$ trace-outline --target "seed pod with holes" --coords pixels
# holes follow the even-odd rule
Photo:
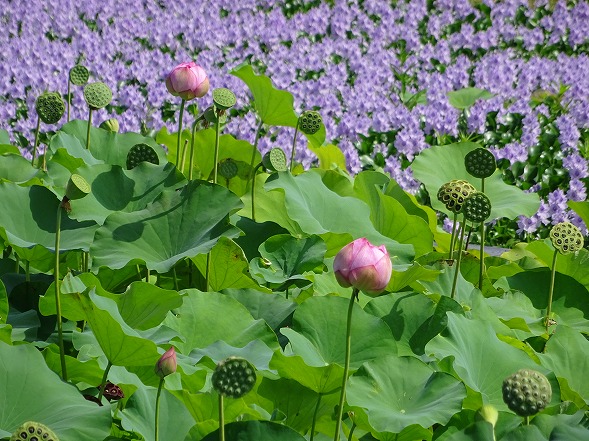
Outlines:
[[[59,439],[52,430],[43,424],[37,422],[29,421],[21,425],[11,436],[10,441],[59,441]]]
[[[453,180],[443,185],[442,185],[438,191],[437,196],[438,200],[444,204],[447,209],[455,213],[461,213],[463,204],[468,196],[477,190],[468,181],[462,180]]]
[[[299,116],[298,126],[301,131],[302,132],[308,135],[312,135],[319,131],[322,123],[322,119],[320,114],[316,111],[305,111]]]
[[[484,221],[489,218],[491,211],[491,204],[489,198],[482,192],[475,191],[468,196],[464,202],[462,209],[462,211],[466,219],[472,222],[479,223]]]
[[[226,88],[218,88],[213,91],[213,102],[216,108],[220,110],[224,110],[228,109],[232,107],[236,104],[236,97],[232,91]]]
[[[220,175],[226,179],[231,179],[236,176],[237,176],[239,169],[238,165],[237,165],[236,161],[231,158],[228,158],[218,163],[218,171],[219,175]]]
[[[87,83],[89,78],[89,70],[85,66],[81,65],[76,65],[70,69],[69,74],[69,79],[72,84],[79,86],[83,85]]]
[[[65,111],[65,104],[60,94],[56,92],[47,92],[40,95],[36,100],[35,107],[37,113],[42,121],[47,124],[55,124],[61,119]]]
[[[212,376],[212,384],[214,389],[220,394],[234,398],[239,398],[250,392],[256,382],[256,375],[254,367],[245,359],[237,357],[231,357],[219,362]]]
[[[262,160],[262,164],[267,170],[271,172],[282,171],[286,171],[288,168],[286,163],[287,159],[286,155],[282,149],[278,148],[273,148],[264,155]]]
[[[547,378],[542,374],[536,371],[528,369],[523,369],[504,379],[502,389],[503,399],[509,408],[518,415],[525,417],[533,415],[539,412],[547,406],[551,399],[552,395],[552,391],[551,386]]]
[[[554,247],[561,253],[564,254],[575,253],[579,251],[583,248],[584,242],[583,236],[578,227],[569,222],[561,222],[552,227],[550,234],[550,238]]]
[[[111,89],[103,82],[96,82],[88,84],[84,87],[84,97],[86,102],[91,109],[96,110],[104,107],[111,103],[113,97]]]
[[[157,165],[159,164],[159,159],[156,152],[152,147],[147,144],[141,143],[132,146],[127,155],[126,165],[128,170],[132,169],[142,162],[148,162]]]
[[[491,176],[496,171],[496,161],[494,155],[488,150],[484,148],[478,148],[466,154],[465,159],[465,166],[468,173],[477,178],[486,178]]]

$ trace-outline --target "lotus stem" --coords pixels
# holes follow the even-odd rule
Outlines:
[[[351,331],[352,315],[354,303],[358,296],[359,290],[356,288],[353,289],[348,308],[347,316],[346,339],[345,357],[343,378],[338,410],[338,416],[336,420],[336,428],[334,437],[334,441],[338,441],[341,430],[346,390],[347,379],[349,371],[350,358],[351,352]]]
[[[194,155],[194,148],[195,140],[196,128],[199,120],[197,119],[193,124],[192,130],[191,141],[190,149],[189,166],[189,173],[188,177],[189,181],[193,180]]]
[[[163,386],[164,382],[164,378],[161,378],[159,384],[157,393],[156,397],[155,416],[155,441],[159,441],[159,415],[160,401],[161,393]]]
[[[225,424],[224,419],[224,399],[223,394],[219,393],[219,401],[218,399],[219,407],[219,441],[225,441],[224,424]]]
[[[41,121],[40,117],[38,117],[37,124],[35,132],[35,138],[34,145],[32,153],[31,166],[34,166],[39,139],[40,125]]]
[[[352,441],[353,437],[353,434],[356,428],[357,427],[355,422],[353,422],[348,436],[348,441]]]
[[[70,120],[70,116],[71,96],[71,82],[68,77],[67,97],[66,101],[67,103],[67,122],[71,121]]]
[[[56,223],[55,248],[54,278],[56,310],[59,348],[62,374],[62,379],[67,382],[67,369],[65,359],[65,354],[63,336],[63,328],[61,311],[60,292],[59,263],[60,265],[60,241],[61,219],[64,201],[62,201],[58,206],[57,210]]]
[[[213,183],[217,185],[218,173],[218,162],[219,152],[220,130],[220,117],[221,113],[217,112],[216,116],[215,131],[215,143],[214,160]]]
[[[261,134],[261,130],[263,125],[263,121],[260,121],[260,122],[257,127],[254,141],[252,153],[252,157],[250,163],[250,168],[251,172],[250,179],[252,181],[255,174],[254,163],[255,159],[255,155],[257,151],[257,147],[259,139]]]
[[[210,250],[207,254],[206,264],[205,273],[205,292],[209,292],[210,290],[210,277],[211,257],[211,252]]]
[[[311,428],[310,439],[309,441],[313,441],[314,440],[314,436],[318,412],[322,398],[323,393],[319,393],[313,416],[312,419],[312,424]]]
[[[90,144],[90,133],[92,117],[92,109],[90,106],[89,110],[88,123],[87,128],[87,132],[86,149],[89,150]]]
[[[291,154],[290,167],[290,172],[292,173],[294,169],[294,162],[296,146],[296,141],[298,132],[299,122],[297,119],[297,124],[295,129],[295,133],[293,138],[293,142]]]
[[[453,260],[454,258],[454,250],[456,238],[456,230],[458,213],[454,213],[453,220],[453,224],[451,237],[450,248],[449,259]]]
[[[183,145],[182,152],[181,156],[182,156],[180,163],[180,171],[182,172],[184,171],[186,155],[187,151],[188,140],[185,140]]]
[[[525,425],[529,425],[529,416],[525,416],[524,419],[524,421]]]
[[[178,134],[176,150],[176,166],[178,169],[180,158],[180,148],[182,132],[183,117],[185,105],[186,100],[182,99],[180,109],[178,128]]]
[[[101,383],[99,390],[99,392],[98,401],[101,402],[105,390],[108,377],[108,374],[112,366],[112,362],[108,361],[102,378]]]
[[[556,265],[558,253],[558,250],[555,250],[554,253],[552,262],[551,281],[550,286],[548,303],[546,316],[545,323],[546,328],[546,332],[548,332],[550,324],[551,307],[553,298],[554,286],[556,270]]]
[[[463,221],[460,230],[460,235],[458,252],[458,256],[456,260],[455,266],[456,266],[453,282],[451,294],[451,298],[454,299],[458,276],[460,270],[460,266],[463,247],[464,235],[466,220],[463,216]]]
[[[479,258],[480,260],[479,283],[479,290],[483,291],[482,290],[483,281],[484,265],[484,251],[485,231],[485,227],[484,222],[481,222],[480,227],[480,254]]]
[[[261,167],[260,163],[253,171],[251,193],[252,191],[251,198],[251,203],[252,221],[256,222],[255,221],[255,186],[256,174],[257,170]]]

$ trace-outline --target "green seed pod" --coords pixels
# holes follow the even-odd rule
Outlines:
[[[111,103],[113,97],[111,89],[103,82],[96,82],[88,84],[84,87],[84,97],[86,102],[91,109],[96,110],[104,107]]]
[[[305,111],[299,116],[298,124],[299,130],[308,135],[312,135],[318,132],[321,126],[322,122],[322,118],[320,114],[316,111]]]
[[[231,158],[228,158],[218,163],[218,173],[226,179],[231,179],[236,176],[237,176],[239,169],[236,161]]]
[[[11,436],[10,441],[59,441],[59,439],[52,430],[43,424],[37,422],[29,421],[21,425]]]
[[[109,118],[111,119],[106,120],[101,123],[99,127],[110,132],[117,133],[119,130],[119,125],[118,120],[114,118]]]
[[[518,415],[524,417],[533,415],[539,412],[547,406],[551,399],[552,395],[552,391],[551,386],[547,378],[542,374],[536,371],[527,369],[523,369],[504,379],[502,389],[503,399],[509,408]]]
[[[91,192],[91,188],[87,181],[81,176],[77,174],[72,174],[68,182],[66,189],[66,196],[69,200],[73,200],[80,199],[84,197]]]
[[[148,162],[159,166],[159,159],[156,152],[152,147],[144,143],[140,143],[133,146],[129,151],[127,155],[126,165],[128,170],[135,168],[139,163],[144,162]]]
[[[216,107],[220,110],[224,110],[228,109],[232,107],[236,104],[236,97],[232,91],[226,88],[218,88],[213,91],[212,95],[213,97],[213,102]]]
[[[61,119],[65,111],[65,104],[60,94],[56,92],[47,92],[40,95],[36,100],[35,107],[37,113],[42,121],[47,124],[55,124]]]
[[[486,178],[491,176],[496,171],[496,161],[494,155],[488,150],[484,148],[478,148],[466,154],[465,159],[465,166],[468,173],[477,178]]]
[[[212,384],[214,389],[220,394],[234,398],[239,398],[250,392],[256,382],[256,375],[254,367],[245,359],[237,357],[231,357],[219,362],[212,376]]]
[[[494,406],[488,404],[482,406],[475,415],[475,420],[479,421],[483,420],[489,422],[494,428],[498,420],[499,414],[497,410]]]
[[[491,210],[491,204],[489,198],[482,192],[475,191],[468,196],[464,202],[462,210],[467,220],[478,223],[483,222],[490,216]]]
[[[79,86],[83,85],[87,83],[89,78],[89,70],[85,66],[81,65],[76,65],[70,69],[69,74],[69,79],[72,84]]]
[[[287,159],[286,155],[282,149],[278,148],[271,148],[264,156],[262,160],[262,165],[268,170],[272,172],[281,171],[285,171],[288,169],[287,164]]]
[[[462,180],[453,180],[441,186],[437,194],[437,199],[445,205],[447,209],[455,213],[461,213],[463,204],[468,196],[477,190],[468,181]]]
[[[583,236],[578,227],[569,222],[561,222],[552,227],[550,234],[550,238],[554,247],[561,253],[564,254],[575,253],[579,251],[583,248],[584,242]]]

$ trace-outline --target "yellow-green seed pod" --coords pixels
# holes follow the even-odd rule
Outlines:
[[[84,87],[84,97],[86,102],[91,109],[96,110],[104,107],[111,103],[113,97],[111,89],[103,82],[96,82],[88,84]]]
[[[37,422],[29,421],[21,425],[11,436],[10,441],[59,441],[59,439],[52,430],[43,424]]]
[[[224,110],[228,109],[232,107],[236,104],[236,97],[234,93],[230,90],[226,88],[218,88],[213,91],[212,95],[213,97],[213,102],[216,108],[220,110]]]
[[[66,189],[66,197],[70,200],[74,200],[83,198],[91,192],[91,188],[87,181],[81,176],[77,174],[72,174],[68,182]]]

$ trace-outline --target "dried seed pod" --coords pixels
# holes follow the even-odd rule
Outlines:
[[[87,83],[89,78],[89,70],[85,66],[81,65],[76,65],[70,69],[69,74],[69,79],[72,84],[79,86],[83,85]]]
[[[235,160],[228,158],[218,163],[218,173],[226,179],[231,179],[237,175],[239,170],[238,166]]]
[[[282,149],[278,148],[271,148],[264,156],[262,160],[262,165],[268,170],[272,172],[281,171],[285,171],[288,169],[287,164],[287,159],[286,155]]]
[[[21,425],[11,436],[10,441],[59,441],[59,439],[52,430],[43,424],[37,422],[29,421]]]
[[[319,131],[322,123],[322,118],[320,114],[316,111],[305,111],[299,116],[298,126],[301,131],[302,132],[308,135],[312,135]]]
[[[584,242],[583,236],[578,227],[569,222],[561,222],[552,227],[550,234],[550,238],[554,247],[561,253],[564,254],[575,253],[579,251],[583,248]]]
[[[228,109],[232,107],[236,104],[236,97],[234,93],[230,90],[226,88],[218,88],[213,91],[212,95],[213,97],[213,102],[216,107],[220,110],[224,110]]]
[[[503,399],[509,408],[518,415],[524,417],[533,415],[539,412],[547,406],[551,399],[552,395],[552,391],[551,386],[546,376],[534,370],[523,369],[504,379],[502,389]]]
[[[37,113],[42,121],[47,124],[55,124],[61,119],[65,111],[65,104],[60,94],[56,92],[47,92],[40,95],[36,100],[35,107]]]
[[[489,198],[482,192],[475,191],[475,192],[469,195],[464,202],[462,209],[463,214],[467,220],[478,223],[483,222],[490,217],[491,209],[491,204]]]
[[[159,164],[159,159],[156,152],[150,145],[144,143],[140,143],[133,146],[129,151],[127,155],[126,165],[128,170],[132,169],[142,162],[148,162],[157,165]]]
[[[124,394],[122,390],[118,385],[114,384],[109,381],[107,381],[104,388],[104,394],[103,394],[106,399],[110,401],[113,400],[115,401],[124,398]]]
[[[491,176],[496,171],[496,161],[494,155],[488,150],[484,148],[478,148],[466,154],[465,159],[465,166],[468,173],[477,178],[486,178]]]
[[[468,181],[462,180],[453,180],[442,185],[438,191],[437,195],[437,199],[445,205],[447,209],[455,213],[461,213],[463,204],[468,196],[477,190]]]
[[[230,357],[220,362],[219,362],[212,376],[212,384],[214,389],[220,394],[234,398],[239,398],[250,392],[256,382],[256,375],[255,370],[251,364],[245,359],[237,357]]]
[[[104,107],[111,103],[113,97],[111,89],[103,82],[96,82],[88,84],[84,87],[84,97],[86,102],[91,109],[96,110]]]

